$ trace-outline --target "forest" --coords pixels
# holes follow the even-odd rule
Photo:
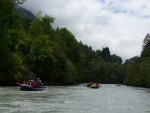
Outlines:
[[[143,39],[143,44],[141,50],[141,55],[128,59],[124,62],[122,62],[122,58],[115,54],[110,53],[109,47],[105,47],[101,50],[93,50],[92,47],[87,45],[80,41],[80,42],[77,41],[75,36],[66,28],[54,28],[52,25],[55,20],[53,16],[47,15],[42,16],[41,11],[34,16],[28,12],[28,14],[21,13],[22,8],[17,8],[19,3],[23,3],[24,0],[2,0],[0,3],[0,67],[0,86],[12,86],[17,84],[15,83],[28,79],[32,79],[39,78],[43,81],[48,85],[72,85],[89,82],[95,82],[111,84],[122,84],[134,86],[145,87],[150,87],[150,36],[148,33]]]

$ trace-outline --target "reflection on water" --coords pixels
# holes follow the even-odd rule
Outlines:
[[[76,86],[47,86],[45,90],[45,91],[21,91],[20,92],[19,87],[0,87],[0,113],[150,113],[150,89],[144,88],[127,87],[125,86],[109,85],[103,84],[101,88],[97,89],[93,89],[87,88],[82,85]]]

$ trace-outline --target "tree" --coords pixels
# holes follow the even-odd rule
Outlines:
[[[140,66],[139,68],[139,63],[140,65],[141,61],[140,57],[136,56],[132,58],[131,57],[129,63],[125,64],[126,66],[125,73],[124,84],[136,86],[141,86],[139,85],[140,83],[140,78],[138,77]]]
[[[121,57],[118,56],[114,54],[110,56],[112,57],[111,58],[112,62],[120,63],[121,65],[122,61]]]
[[[82,82],[89,82],[94,81],[92,82],[113,83],[121,83],[123,78],[124,70],[122,66],[122,58],[116,55],[111,55],[108,47],[96,51],[92,50],[92,47],[77,41],[74,35],[66,28],[58,28],[54,29],[51,24],[54,22],[54,18],[50,16],[46,15],[43,18],[40,11],[34,20],[28,20],[28,19],[16,14],[15,8],[14,6],[19,3],[21,3],[25,0],[3,0],[0,4],[0,39],[0,85],[11,85],[16,83],[19,79],[23,78],[27,78],[23,72],[28,73],[32,73],[33,76],[39,77],[49,85],[65,85],[74,84]],[[139,63],[136,59],[130,59],[130,62],[133,68],[127,69],[132,72],[127,73],[128,77],[126,80],[134,80],[131,76],[133,71],[134,73],[140,68],[140,72],[146,71],[146,76],[142,76],[147,78],[149,71],[148,73],[148,69],[142,69],[141,66],[145,67],[150,65],[144,63],[137,65]],[[147,85],[148,80],[147,82],[145,78],[141,80],[144,81],[144,85]],[[137,73],[138,77],[141,75]],[[140,81],[139,79],[136,80]],[[136,68],[133,67],[136,66]]]
[[[0,60],[0,85],[10,85],[15,84],[15,83],[21,76],[21,72],[23,68],[22,61],[20,57],[16,52],[17,52],[17,48],[18,40],[21,36],[21,29],[20,31],[19,26],[16,22],[17,18],[17,16],[15,12],[15,5],[13,0],[2,0],[0,3],[0,32],[1,30],[0,37],[0,53],[1,51]]]
[[[143,46],[141,54],[141,57],[149,57],[150,55],[150,35],[148,33],[143,41]]]
[[[110,52],[108,47],[104,47],[106,48],[103,48],[102,53],[102,58],[103,58],[107,61],[111,61],[111,57]]]

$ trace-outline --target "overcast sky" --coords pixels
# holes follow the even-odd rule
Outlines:
[[[35,14],[40,11],[44,14],[53,15],[51,16],[55,18],[55,21],[54,26],[65,27],[73,33],[78,41],[82,41],[82,43],[92,47],[95,50],[99,49],[100,51],[104,47],[109,47],[111,54],[115,54],[121,57],[122,57],[123,60],[128,59],[134,56],[139,56],[141,52],[142,46],[142,42],[146,35],[146,34],[150,32],[150,1],[148,0],[28,0],[22,5],[21,6],[31,11]]]

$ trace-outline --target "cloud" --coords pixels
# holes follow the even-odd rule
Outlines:
[[[75,36],[78,41],[82,41],[83,43],[88,45],[90,46],[95,50],[100,49],[101,51],[103,47],[109,47],[111,52],[111,54],[116,54],[123,58],[123,59],[127,59],[140,54],[142,47],[142,42],[147,33],[149,33],[150,25],[150,7],[149,0],[28,0],[21,6],[31,11],[36,14],[38,11],[42,11],[45,14],[51,15],[56,19],[54,25],[55,27],[59,26],[60,27],[65,27],[71,31]]]

